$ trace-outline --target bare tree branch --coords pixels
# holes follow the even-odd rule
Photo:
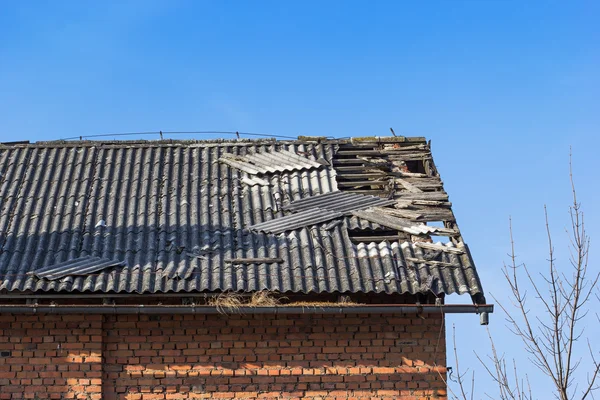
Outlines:
[[[583,400],[589,397],[594,398],[594,392],[600,388],[600,354],[593,344],[597,342],[587,336],[585,327],[591,325],[600,326],[600,316],[589,313],[592,308],[591,301],[598,300],[597,308],[600,304],[598,291],[600,272],[590,273],[589,264],[590,240],[585,229],[584,214],[578,200],[573,175],[571,152],[568,164],[572,195],[572,203],[569,209],[570,225],[567,230],[569,259],[566,266],[560,264],[556,257],[550,226],[549,210],[544,206],[545,225],[548,249],[547,271],[534,276],[525,263],[517,264],[512,219],[509,219],[510,245],[510,263],[504,265],[502,271],[509,288],[509,302],[512,306],[505,304],[492,296],[505,315],[509,330],[520,339],[533,364],[544,374],[549,377],[555,388],[555,398],[562,400]],[[504,355],[500,356],[488,329],[492,355],[484,359],[476,355],[488,374],[496,384],[499,399],[532,400],[532,391],[528,374],[523,377],[519,374],[516,363],[513,359],[512,371],[508,373]],[[530,287],[536,297],[529,299],[526,287]],[[581,366],[583,372],[577,372]]]

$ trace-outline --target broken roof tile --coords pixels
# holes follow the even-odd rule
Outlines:
[[[249,229],[257,232],[278,233],[310,226],[320,223],[329,221],[336,218],[340,218],[354,210],[359,210],[375,206],[382,206],[394,204],[396,200],[387,200],[374,196],[340,192],[336,191],[314,196],[310,196],[299,200],[294,201],[282,208],[285,210],[290,210],[298,213],[277,218],[264,222],[250,226]]]
[[[107,268],[124,265],[124,261],[105,259],[107,258],[93,257],[88,256],[70,260],[63,262],[38,269],[29,273],[30,275],[34,275],[38,278],[52,280],[59,279],[66,276],[87,275]]]
[[[321,168],[323,164],[309,159],[287,150],[274,150],[270,151],[256,152],[244,155],[238,155],[231,153],[222,155],[219,161],[252,175],[261,174],[316,168]]]
[[[337,191],[308,197],[294,201],[283,207],[284,210],[297,211],[303,211],[318,208],[345,213],[350,211],[364,209],[370,207],[392,205],[396,203],[396,200],[383,199],[379,197],[375,196]]]
[[[311,226],[320,223],[329,221],[333,219],[340,218],[344,215],[343,213],[325,209],[315,208],[316,209],[305,210],[301,212],[277,218],[261,223],[254,225],[248,228],[253,231],[278,234],[283,232]]]

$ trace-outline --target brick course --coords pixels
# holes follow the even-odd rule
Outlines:
[[[413,400],[446,398],[445,373],[445,348],[443,318],[439,313],[423,317],[414,315],[329,315],[299,314],[295,315],[86,315],[0,315],[0,351],[10,351],[10,356],[0,357],[0,399],[79,399],[84,400],[218,399],[286,398],[291,399],[396,399]]]

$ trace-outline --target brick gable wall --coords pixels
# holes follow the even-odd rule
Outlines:
[[[117,399],[121,400],[227,398],[244,399],[267,398],[322,399],[446,399],[445,374],[445,341],[442,315],[432,314],[422,317],[414,315],[300,315],[139,315],[0,315],[0,352],[11,352],[0,357],[0,399]]]

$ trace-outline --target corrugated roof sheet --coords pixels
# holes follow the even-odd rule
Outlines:
[[[88,256],[67,261],[38,269],[29,273],[39,278],[52,280],[71,275],[86,275],[106,268],[124,265],[123,261],[106,259],[98,257],[90,257]]]
[[[241,170],[250,174],[261,174],[317,168],[322,167],[322,164],[299,155],[297,153],[281,149],[276,150],[269,150],[261,152],[258,151],[244,155],[239,155],[228,153],[222,155],[219,161]]]
[[[344,214],[339,212],[317,208],[315,209],[310,209],[297,213],[278,218],[254,225],[248,228],[253,231],[278,234],[287,231],[295,230],[305,227],[309,227],[316,224],[329,221],[333,219],[342,217]]]
[[[317,208],[344,213],[351,211],[365,209],[369,207],[392,205],[396,203],[396,200],[383,199],[379,197],[375,196],[344,192],[340,191],[332,192],[305,198],[291,202],[290,204],[283,207],[284,210],[297,211],[311,210]]]
[[[359,218],[355,216],[349,216],[345,218],[345,220],[347,225],[349,229],[360,230],[366,230],[373,231],[379,229],[384,229],[381,225]]]
[[[430,291],[436,294],[445,293],[451,287],[452,292],[462,294],[466,293],[475,294],[479,292],[473,290],[479,283],[470,260],[466,254],[460,255],[442,252],[440,260],[433,264],[419,261],[428,258],[427,250],[410,243],[396,243],[383,242],[381,243],[362,243],[357,245],[356,252],[360,270],[369,271],[375,283],[376,288],[392,285],[400,292],[416,293],[421,292],[426,293]]]
[[[441,293],[481,293],[481,287],[469,256],[444,252],[436,262],[423,263],[425,254],[432,251],[409,243],[352,244],[345,223],[324,222],[279,234],[249,231],[248,227],[268,221],[283,220],[285,206],[297,200],[338,191],[334,166],[280,172],[260,176],[267,184],[245,184],[246,173],[219,161],[225,154],[244,155],[284,150],[326,160],[330,165],[340,142],[307,143],[299,141],[278,142],[262,141],[234,142],[58,142],[0,147],[0,291],[55,291],[145,293],[231,290],[238,291],[275,290],[283,292],[423,292],[422,274],[432,275],[431,290]],[[67,263],[87,257],[121,261],[123,265],[94,271],[88,274],[43,279],[30,272],[60,269]],[[231,263],[230,259],[283,259],[283,263]]]
[[[394,204],[396,200],[387,200],[376,196],[364,195],[336,191],[309,197],[294,201],[283,207],[283,210],[300,211],[297,213],[281,217],[251,226],[249,229],[255,231],[269,233],[279,233],[313,225],[323,222],[342,217],[349,212],[356,210],[360,210],[374,206],[382,206]]]

